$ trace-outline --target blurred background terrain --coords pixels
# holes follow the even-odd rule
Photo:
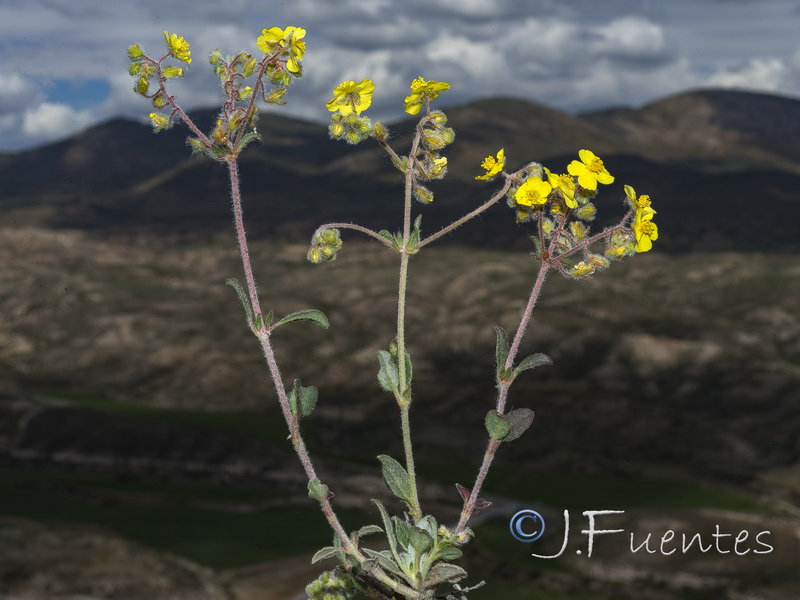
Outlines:
[[[761,94],[704,89],[643,106],[573,116],[516,99],[483,100],[446,110],[457,137],[447,152],[451,174],[432,188],[437,197],[430,207],[415,206],[427,234],[478,205],[498,186],[473,181],[483,157],[504,147],[512,170],[533,159],[560,173],[583,147],[598,153],[617,180],[597,197],[601,226],[622,216],[623,182],[652,196],[660,235],[653,252],[619,263],[586,283],[549,277],[524,349],[549,354],[556,364],[524,374],[512,387],[510,403],[537,413],[530,432],[501,450],[484,490],[495,506],[483,513],[466,555],[471,576],[489,581],[473,598],[797,600],[800,588],[800,101]],[[309,498],[258,349],[226,278],[240,276],[223,168],[189,156],[182,127],[154,136],[148,127],[120,118],[55,144],[0,157],[0,386],[0,596],[13,599],[292,598],[320,571],[308,558],[329,541],[323,517]],[[391,342],[396,298],[396,256],[349,234],[337,262],[315,267],[305,260],[308,238],[318,225],[339,219],[395,231],[401,219],[402,180],[379,148],[332,143],[323,126],[267,114],[259,127],[266,142],[241,158],[245,216],[263,302],[278,314],[319,307],[331,320],[328,332],[301,322],[279,330],[274,339],[287,382],[297,377],[321,389],[317,410],[303,423],[309,444],[349,528],[378,520],[370,498],[390,502],[373,455],[400,455],[399,423],[391,397],[376,386],[377,352]],[[470,487],[485,445],[484,413],[494,407],[494,323],[513,331],[536,273],[525,230],[502,203],[411,260],[408,326],[416,396],[412,419],[426,507],[447,523],[459,513],[455,482]],[[735,535],[770,531],[771,554],[629,552],[627,535],[660,537],[667,529],[710,538],[716,527]],[[605,526],[625,528],[627,534],[597,539],[593,557],[579,556],[583,510],[626,510]],[[517,508],[541,509],[555,530],[537,544],[520,544],[508,534],[508,518]],[[560,560],[536,560],[529,553],[555,553],[560,545],[557,523],[565,508],[575,521],[569,549]],[[411,121],[394,124],[395,148],[407,145]],[[214,111],[199,111],[197,121],[212,123]]]

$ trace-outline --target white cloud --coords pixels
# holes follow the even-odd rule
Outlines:
[[[713,75],[710,79],[710,83],[715,86],[770,91],[779,91],[783,82],[787,79],[789,68],[786,62],[776,58],[767,59],[753,59],[728,68]]]
[[[35,139],[48,138],[60,138],[82,129],[92,122],[92,115],[87,111],[76,111],[67,105],[45,102],[34,108],[27,110],[22,116],[22,132]]]
[[[15,72],[4,72],[0,71],[0,114],[19,111],[32,101],[37,101],[38,97],[38,93],[37,86],[30,80]]]

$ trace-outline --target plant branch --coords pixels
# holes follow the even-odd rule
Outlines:
[[[507,177],[504,186],[486,202],[474,210],[447,226],[418,243],[415,248],[418,249],[430,243],[454,230],[473,218],[477,216],[493,205],[505,195],[511,184],[511,179]]]

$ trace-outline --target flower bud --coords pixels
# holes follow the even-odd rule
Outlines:
[[[158,132],[166,128],[169,124],[169,118],[161,114],[157,113],[150,113],[149,116],[151,120],[151,123],[154,129],[154,132]]]
[[[245,64],[243,69],[243,73],[245,77],[250,77],[253,73],[257,64],[256,58],[253,58]]]
[[[577,221],[572,221],[570,224],[570,230],[577,243],[581,241],[587,236],[588,232],[587,228],[581,222]]]
[[[270,104],[277,104],[281,105],[287,90],[286,87],[280,87],[273,90],[267,97],[266,102]]]
[[[589,260],[595,267],[600,268],[609,268],[610,264],[609,260],[598,255],[590,255]]]
[[[596,207],[592,202],[587,202],[579,206],[573,213],[578,217],[585,221],[590,222],[594,220],[596,216]]]
[[[128,57],[132,60],[141,59],[144,55],[144,54],[139,44],[133,44],[132,46],[128,47],[127,51]]]
[[[167,105],[168,102],[166,98],[163,93],[159,91],[152,99],[152,103],[155,108],[160,109]]]
[[[431,111],[430,116],[431,120],[432,120],[440,125],[445,125],[447,122],[447,116],[440,110]]]
[[[386,141],[389,137],[389,131],[386,126],[379,122],[374,122],[373,127],[371,134],[377,141]]]
[[[570,275],[577,278],[581,278],[590,276],[594,272],[595,268],[590,262],[582,261],[575,265],[570,272]]]
[[[210,54],[209,59],[209,63],[213,65],[215,65],[220,61],[221,57],[221,50],[217,48]]]
[[[149,80],[145,77],[140,77],[137,81],[134,87],[134,91],[144,96],[148,93],[149,87]]]
[[[183,70],[180,68],[167,65],[163,70],[162,73],[165,78],[169,79],[184,75],[183,74]]]
[[[311,263],[315,264],[319,264],[322,260],[322,254],[319,248],[313,245],[309,250],[307,254],[307,258]]]
[[[132,76],[138,75],[142,69],[142,65],[143,66],[141,62],[131,62],[129,66],[129,74]]]
[[[434,197],[432,192],[428,189],[423,186],[417,186],[414,190],[414,195],[416,199],[423,204],[430,204],[433,200]]]

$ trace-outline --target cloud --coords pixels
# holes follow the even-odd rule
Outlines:
[[[224,3],[150,0],[99,3],[94,0],[27,0],[23,3],[0,2],[0,46],[5,67],[0,72],[0,149],[16,148],[33,140],[27,135],[58,135],[80,123],[98,122],[121,114],[143,120],[152,107],[132,90],[133,81],[127,74],[125,47],[137,41],[153,56],[163,51],[163,29],[178,33],[190,41],[194,59],[183,80],[173,82],[170,88],[185,109],[219,105],[218,84],[204,58],[216,47],[232,54],[244,48],[256,52],[255,40],[263,27],[295,25],[308,29],[305,76],[290,88],[283,113],[324,122],[328,116],[324,106],[338,82],[370,77],[378,84],[370,116],[385,120],[402,118],[402,100],[416,76],[451,82],[453,88],[441,96],[441,106],[493,95],[516,96],[574,111],[614,104],[637,104],[690,87],[712,84],[791,93],[800,93],[800,55],[794,56],[800,19],[795,0],[673,0],[666,2],[631,0],[577,0],[567,3],[556,0],[407,0],[401,3],[390,0],[295,0],[286,3],[231,0]],[[47,82],[66,79],[105,80],[111,89],[108,99],[99,98],[85,111],[50,98]]]
[[[92,123],[92,115],[87,111],[76,111],[69,106],[64,104],[48,103],[46,102],[24,112],[22,116],[22,132],[34,139],[61,138],[80,130]]]
[[[0,71],[0,114],[4,114],[18,111],[33,99],[38,99],[38,92],[36,84],[18,73],[12,72],[4,72]]]

